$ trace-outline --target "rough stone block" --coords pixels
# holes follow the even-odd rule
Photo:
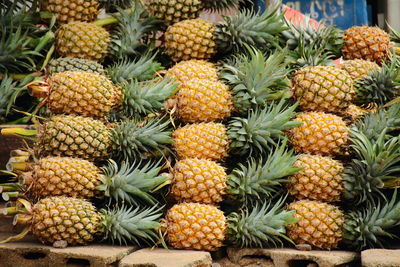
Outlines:
[[[120,261],[119,267],[208,267],[212,266],[212,261],[210,253],[201,251],[177,250],[173,250],[161,249],[157,248],[155,249],[143,249],[136,251],[128,256],[124,258]]]
[[[362,250],[361,256],[362,267],[399,267],[400,265],[400,250],[378,249],[371,249],[363,251]]]
[[[244,257],[249,256],[263,256],[271,259],[276,267],[285,267],[296,266],[300,264],[316,264],[320,267],[326,267],[347,266],[356,266],[355,263],[359,258],[359,254],[354,252],[340,251],[320,251],[316,250],[308,251],[304,251],[293,249],[238,249],[228,248],[228,256],[232,262],[237,263]]]
[[[81,246],[62,248],[55,248],[43,245],[31,238],[23,241],[0,244],[0,267],[7,267],[23,266],[30,267],[75,267],[79,266],[102,267],[114,267],[121,259],[135,250],[135,247],[121,246],[100,245],[96,244],[88,246]],[[1,240],[8,236],[1,233],[0,238]]]

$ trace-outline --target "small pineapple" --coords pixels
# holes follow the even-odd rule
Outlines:
[[[96,19],[99,13],[100,5],[98,0],[60,0],[43,0],[42,3],[42,9],[52,13],[56,16],[58,23],[66,23],[76,21],[92,22]]]
[[[96,73],[80,71],[66,71],[68,72],[56,73],[50,76],[46,82],[38,81],[30,84],[32,95],[38,97],[46,97],[46,102],[50,111],[56,114],[72,114],[100,118],[108,115],[111,110],[119,106],[122,101],[122,90],[111,82],[106,76]]]
[[[47,69],[49,74],[52,75],[56,73],[59,73],[69,71],[82,71],[87,72],[98,73],[104,75],[105,73],[104,67],[100,64],[94,61],[90,60],[76,58],[68,57],[64,57],[66,58],[61,58],[53,59],[49,62],[48,67]]]
[[[347,72],[351,77],[354,81],[358,79],[364,78],[367,77],[372,70],[378,70],[380,69],[379,65],[374,62],[373,62],[366,60],[358,59],[354,59],[356,60],[346,60],[342,62],[339,66],[339,67]]]
[[[59,27],[56,33],[56,38],[55,45],[57,53],[62,57],[70,57],[87,59],[99,62],[103,60],[108,53],[108,48],[111,41],[110,36],[106,29],[91,23],[83,22],[70,22]]]
[[[307,153],[325,156],[341,155],[345,153],[348,145],[349,129],[341,117],[332,114],[321,112],[302,112],[297,115],[294,121],[301,123],[301,126],[292,129],[287,132],[292,145],[296,152],[301,153]]]
[[[340,201],[344,190],[343,179],[344,166],[340,161],[327,157],[316,155],[302,154],[294,164],[294,166],[300,169],[297,173],[289,178],[288,189],[289,193],[298,200],[304,199],[321,201],[330,203],[331,202],[336,202]]]
[[[352,101],[355,96],[355,92],[353,86],[353,81],[347,72],[338,68],[331,66],[314,66],[310,67],[305,67],[297,71],[296,72],[292,80],[292,90],[294,98],[299,102],[299,106],[302,110],[307,111],[339,112],[341,110],[345,109]]]
[[[355,26],[348,29],[344,32],[342,52],[343,57],[345,60],[360,59],[368,60],[380,64],[384,63],[389,57],[391,47],[389,34],[383,30],[377,27],[363,26]]]
[[[41,124],[37,126],[35,130],[28,130],[17,128],[5,128],[0,132],[5,136],[13,136],[32,139],[36,141],[34,149],[37,155],[42,156],[58,156],[77,157],[94,161],[106,159],[112,156],[123,159],[128,159],[132,160],[151,157],[169,151],[168,145],[172,143],[171,136],[171,132],[168,130],[169,122],[156,118],[149,119],[145,121],[129,120],[124,121],[117,124],[112,128],[107,127],[103,122],[91,118],[71,115],[57,115],[49,118]]]
[[[224,245],[224,241],[233,243],[236,247],[255,247],[278,246],[283,244],[282,239],[288,239],[284,236],[286,226],[294,222],[293,212],[282,210],[283,199],[273,204],[271,202],[265,203],[253,207],[236,213],[232,213],[225,217],[223,212],[216,207],[211,205],[195,203],[183,203],[175,205],[167,211],[165,220],[162,224],[169,244],[174,248],[181,249],[191,249],[212,251],[216,250]]]
[[[122,244],[131,243],[139,245],[141,241],[149,243],[155,243],[157,236],[155,229],[160,226],[158,220],[162,214],[155,207],[146,209],[121,207],[113,210],[108,209],[96,210],[92,203],[82,199],[78,199],[59,196],[46,198],[40,200],[33,206],[25,201],[21,200],[16,201],[25,206],[25,210],[14,207],[4,208],[4,214],[11,215],[16,213],[14,221],[17,224],[27,225],[26,229],[19,235],[2,241],[3,243],[8,241],[21,239],[30,232],[43,243],[51,245],[58,241],[64,241],[69,245],[85,245],[95,241],[98,237]]]
[[[10,182],[3,192],[7,192],[7,188],[14,190],[22,185],[27,190],[26,193],[36,199],[40,199],[53,196],[63,196],[86,199],[103,198],[110,200],[121,201],[131,204],[137,204],[140,199],[154,205],[157,201],[148,193],[153,189],[160,185],[166,181],[166,177],[158,175],[160,171],[161,167],[150,163],[141,166],[140,162],[129,164],[123,162],[119,165],[110,160],[108,164],[102,167],[98,167],[91,162],[83,159],[70,157],[44,157],[33,163],[18,164],[11,170],[15,172],[24,171],[25,166],[29,164],[32,171],[19,173],[20,183],[11,186]]]

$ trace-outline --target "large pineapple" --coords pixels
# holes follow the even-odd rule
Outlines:
[[[62,58],[52,59],[49,63],[47,69],[50,75],[57,73],[59,73],[69,71],[82,71],[102,74],[106,74],[103,66],[95,61],[84,59],[68,57],[64,57],[66,58]]]
[[[390,37],[388,33],[381,29],[377,27],[363,26],[355,26],[348,29],[344,32],[342,52],[343,58],[347,60],[350,59],[362,59],[372,61],[378,64],[382,64],[389,58],[391,45],[390,42]]]
[[[42,3],[42,9],[52,13],[56,16],[58,23],[66,23],[74,21],[83,21],[90,22],[95,20],[99,12],[100,7],[99,1],[95,0],[49,0],[43,0]]]
[[[289,193],[297,199],[303,199],[316,200],[326,202],[337,202],[341,200],[341,197],[344,190],[343,177],[344,166],[340,161],[327,157],[316,155],[302,154],[294,164],[294,166],[300,169],[297,173],[289,178],[288,189]]]
[[[308,200],[303,200],[291,203],[288,207],[289,210],[295,211],[295,217],[298,221],[287,227],[287,235],[297,244],[308,244],[316,248],[329,249],[335,249],[341,241],[351,249],[359,251],[365,249],[377,247],[383,247],[388,237],[394,238],[397,234],[396,230],[399,223],[400,215],[397,211],[400,207],[400,202],[397,198],[397,192],[395,192],[390,202],[377,200],[364,206],[363,208],[352,210],[345,214],[337,207],[326,203]]]
[[[38,81],[30,84],[32,95],[38,97],[46,97],[47,106],[52,113],[59,114],[73,114],[100,118],[108,115],[111,110],[119,106],[122,101],[122,90],[113,84],[106,76],[95,73],[80,71],[67,71],[69,72],[56,73],[50,76],[46,82]]]
[[[189,124],[177,129],[173,132],[174,148],[177,153],[179,158],[183,159],[188,158],[200,158],[220,161],[227,157],[229,152],[241,155],[256,153],[262,153],[270,150],[270,146],[276,144],[276,140],[283,138],[283,131],[296,127],[301,124],[290,120],[294,115],[295,105],[287,108],[282,100],[279,104],[272,104],[270,107],[249,112],[247,118],[240,117],[231,119],[226,126],[220,123],[207,123]]]
[[[22,184],[27,195],[36,199],[40,199],[53,196],[64,196],[87,199],[100,198],[106,198],[109,200],[121,201],[132,204],[137,204],[139,200],[143,200],[153,204],[157,203],[154,198],[148,193],[153,189],[165,182],[166,177],[158,175],[160,171],[161,167],[150,163],[140,166],[140,163],[129,164],[122,162],[119,166],[113,161],[102,167],[98,167],[91,162],[83,159],[70,157],[44,157],[33,163],[19,164],[14,165],[13,171],[19,174],[20,180],[20,184],[14,184],[8,183],[3,192],[11,191],[15,192]],[[25,169],[27,164],[32,171],[19,173]]]
[[[70,57],[87,59],[101,62],[107,54],[109,45],[111,41],[110,36],[106,29],[91,23],[81,22],[70,22],[59,27],[56,33],[55,47],[58,54],[63,57]]]
[[[91,118],[68,115],[58,115],[51,117],[38,126],[36,130],[26,130],[18,128],[8,128],[2,129],[2,134],[6,136],[15,136],[32,139],[36,140],[35,147],[36,153],[41,156],[59,156],[78,157],[91,160],[101,160],[113,156],[125,159],[137,159],[150,157],[168,152],[168,145],[172,143],[171,137],[171,133],[168,129],[169,122],[155,118],[144,121],[129,120],[118,123],[112,128],[107,127],[103,122]]]
[[[258,160],[251,158],[244,164],[239,164],[228,176],[223,167],[214,161],[203,159],[186,159],[178,161],[173,168],[173,174],[171,194],[177,202],[192,202],[208,204],[216,204],[222,201],[226,195],[233,199],[242,203],[250,202],[254,200],[259,201],[265,198],[270,198],[276,195],[282,183],[287,182],[287,176],[296,173],[299,169],[293,165],[297,158],[292,152],[286,149],[286,141],[279,146],[266,159],[262,158]]]
[[[348,145],[349,129],[341,117],[332,114],[321,112],[302,112],[297,115],[294,121],[301,123],[301,126],[292,129],[288,131],[289,140],[290,140],[296,152],[301,153],[307,153],[326,156],[340,155],[345,153]]]
[[[239,247],[254,247],[277,246],[282,244],[282,239],[285,239],[285,226],[294,222],[293,213],[281,209],[282,201],[279,201],[274,205],[270,202],[244,210],[238,213],[233,213],[225,217],[222,211],[215,206],[196,203],[184,203],[175,205],[167,211],[165,222],[163,224],[168,243],[174,248],[183,249],[191,249],[213,251],[224,245],[224,241],[230,242]]]
[[[23,232],[17,236],[2,241],[3,243],[8,241],[22,239],[29,231],[43,243],[51,245],[58,241],[63,241],[70,245],[85,245],[94,241],[98,238],[107,239],[121,244],[128,243],[139,244],[142,242],[152,243],[156,241],[157,237],[155,230],[159,225],[158,220],[162,214],[155,207],[146,209],[120,207],[117,209],[103,209],[99,211],[89,202],[85,200],[65,197],[51,197],[40,200],[33,206],[23,200],[18,200],[17,205],[24,205],[24,209],[13,207],[6,208],[3,213],[10,215],[17,213],[14,220],[16,224],[26,225],[27,227]]]
[[[305,67],[297,71],[294,75],[292,82],[292,89],[295,99],[299,102],[299,106],[302,110],[307,111],[339,112],[340,110],[344,110],[352,101],[355,95],[355,92],[353,86],[353,80],[347,72],[338,68],[331,66],[315,66],[311,67]]]
[[[245,45],[251,45],[257,47],[268,47],[272,46],[272,39],[286,28],[282,19],[284,15],[278,11],[279,6],[277,5],[266,10],[263,14],[257,16],[254,12],[244,11],[240,12],[233,17],[225,17],[224,20],[216,24],[200,18],[180,21],[168,27],[165,33],[166,47],[167,54],[175,61],[194,59],[208,59],[213,57],[218,53],[224,54],[245,49]]]

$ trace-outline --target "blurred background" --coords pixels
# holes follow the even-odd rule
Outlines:
[[[378,26],[384,29],[388,30],[386,22],[390,24],[395,30],[400,31],[400,0],[281,0],[284,4],[309,16],[314,19],[319,20],[324,19],[326,24],[334,24],[342,29],[346,29],[352,26],[359,25],[365,25]],[[277,1],[275,0],[254,0],[254,5],[261,10],[267,5]]]

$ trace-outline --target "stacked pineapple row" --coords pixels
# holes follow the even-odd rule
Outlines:
[[[144,6],[138,1],[103,1],[47,0],[40,7],[56,17],[54,49],[56,56],[46,66],[46,76],[27,85],[32,96],[39,98],[35,130],[3,129],[1,134],[34,139],[33,149],[14,151],[8,165],[19,181],[1,185],[5,198],[10,199],[10,206],[3,211],[8,215],[15,215],[15,223],[23,224],[44,243],[88,244],[100,236],[121,243],[151,244],[167,242],[172,247],[182,249],[216,250],[227,244],[243,247],[265,247],[283,245],[308,244],[316,248],[333,249],[343,244],[356,249],[382,245],[386,237],[392,237],[400,219],[396,188],[400,147],[398,132],[400,106],[397,102],[400,67],[391,47],[396,38],[375,27],[355,27],[343,32],[332,26],[311,27],[308,20],[297,25],[285,20],[279,5],[269,7],[262,15],[246,9],[215,24],[198,17],[202,10],[216,11],[239,6],[242,1],[180,0],[151,0]],[[101,3],[108,11],[117,11],[112,17],[96,20]],[[339,66],[333,66],[332,59],[341,56],[345,59]]]

